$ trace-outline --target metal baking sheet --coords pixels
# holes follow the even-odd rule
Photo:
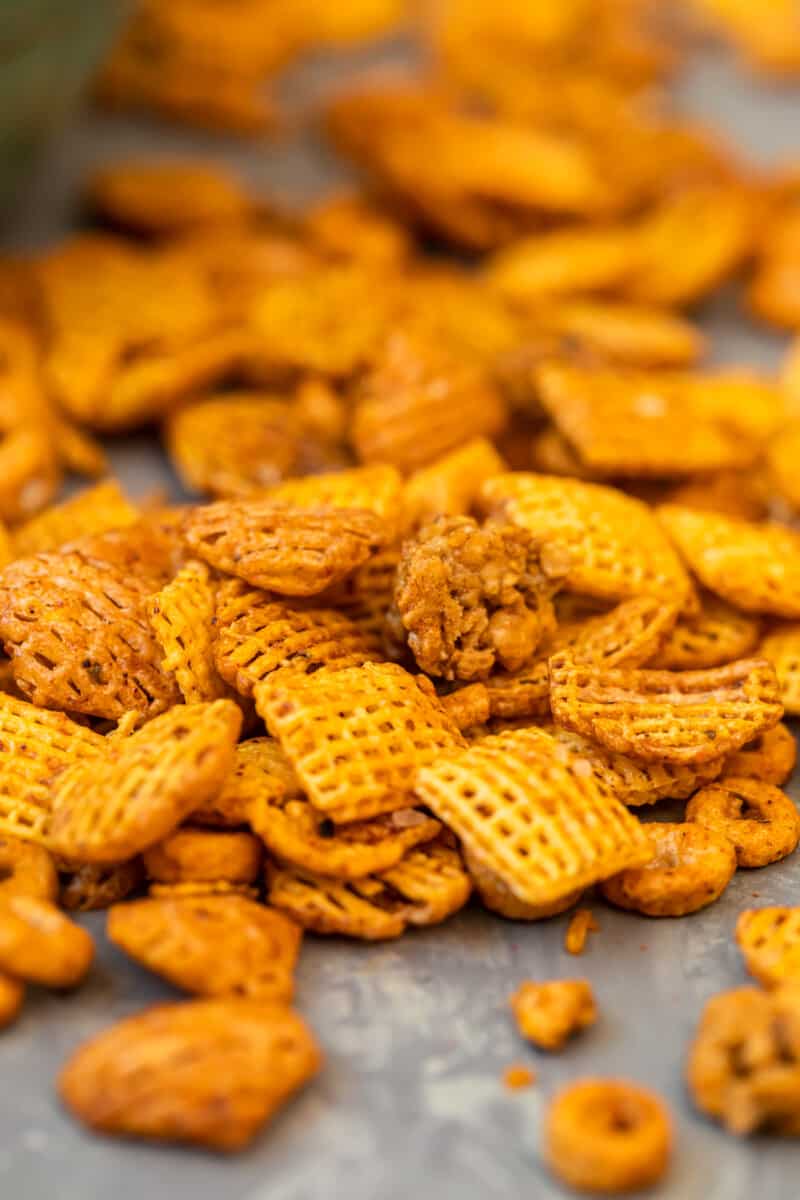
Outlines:
[[[795,1200],[800,1192],[800,1150],[788,1140],[733,1140],[692,1111],[681,1081],[686,1046],[705,999],[747,979],[731,937],[737,913],[753,903],[796,903],[800,892],[800,858],[764,870],[739,873],[719,903],[690,919],[652,921],[593,905],[600,927],[580,960],[562,950],[566,917],[530,926],[505,922],[471,907],[441,928],[410,934],[398,942],[370,947],[308,937],[299,969],[298,1003],[324,1044],[328,1062],[318,1079],[275,1121],[250,1151],[235,1159],[90,1137],[61,1111],[53,1088],[56,1071],[74,1046],[120,1017],[177,994],[130,962],[104,941],[102,913],[86,919],[98,941],[98,961],[87,984],[73,995],[58,997],[32,991],[19,1024],[0,1037],[0,1199],[5,1200],[194,1200],[450,1200],[556,1200],[566,1195],[539,1163],[538,1138],[543,1109],[556,1086],[586,1074],[625,1076],[656,1088],[676,1116],[677,1144],[672,1173],[655,1194],[666,1200]],[[246,147],[126,120],[84,116],[53,146],[5,230],[6,246],[39,245],[62,234],[75,219],[76,184],[93,163],[134,154],[201,151],[238,166],[257,186],[296,199],[317,193],[342,172],[317,144]],[[682,106],[717,123],[762,163],[798,151],[797,90],[753,84],[720,54],[705,54],[678,87]],[[507,997],[521,979],[573,976],[589,977],[599,1001],[600,1021],[561,1055],[542,1057],[517,1039],[507,1009]],[[702,314],[718,360],[768,366],[776,364],[785,342],[743,322],[731,295],[723,295]],[[114,465],[133,495],[173,481],[158,447],[144,437],[112,445]],[[323,61],[295,76],[291,89],[302,98],[341,72]],[[501,1083],[503,1067],[524,1061],[539,1073],[535,1088],[511,1094]]]

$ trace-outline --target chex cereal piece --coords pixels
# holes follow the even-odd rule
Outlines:
[[[502,473],[506,468],[504,461],[491,442],[482,436],[473,439],[417,471],[407,480],[403,494],[404,516],[405,524],[410,528],[424,524],[440,515],[465,515],[470,512],[484,482],[493,476]]]
[[[59,892],[58,875],[53,861],[47,849],[17,837],[0,835],[0,901],[7,896],[21,894],[55,902]]]
[[[800,621],[778,626],[763,639],[759,647],[758,653],[773,664],[778,680],[781,699],[787,714],[796,716],[800,714]]]
[[[740,611],[709,593],[705,593],[701,598],[700,613],[682,615],[657,654],[647,664],[654,669],[679,670],[697,670],[721,666],[752,654],[758,645],[761,628],[758,618]]]
[[[293,971],[300,947],[301,929],[283,914],[241,896],[233,894],[172,898],[148,898],[116,905],[108,912],[107,933],[111,941],[142,965],[186,991],[207,996],[239,996],[266,1001],[273,1000],[289,1001],[293,992]]]
[[[544,1156],[553,1174],[569,1187],[582,1191],[612,1193],[636,1191],[656,1183],[666,1172],[672,1149],[673,1137],[671,1122],[665,1105],[653,1091],[622,1080],[582,1079],[557,1093],[547,1112],[544,1136]]]
[[[413,676],[395,664],[368,664],[340,669],[323,668],[310,676],[287,671],[275,672],[255,688],[256,705],[270,733],[280,741],[313,805],[337,822],[356,821],[407,806],[417,771],[450,748],[464,745],[463,739],[441,706],[427,678]]]
[[[81,1046],[63,1068],[59,1080],[60,1096],[73,1114],[95,1131],[169,1141],[184,1141],[223,1151],[237,1151],[251,1141],[261,1126],[319,1069],[322,1057],[311,1034],[298,1015],[283,1005],[228,998],[161,1005],[126,1019]]]
[[[215,607],[215,589],[211,582],[208,568],[204,563],[191,561],[168,584],[147,600],[146,609],[151,627],[163,654],[162,669],[174,677],[187,704],[217,699],[225,695],[225,686],[214,665],[213,646]]]
[[[150,590],[149,582],[113,565],[73,551],[38,555],[15,562],[0,574],[0,636],[12,661],[15,683],[30,700],[44,707],[68,709],[114,720],[133,708],[150,716],[161,712],[177,699],[177,685],[160,667],[161,654],[146,618],[145,601]]]
[[[236,746],[233,766],[220,790],[192,811],[192,822],[224,827],[244,826],[249,822],[251,805],[281,803],[288,797],[302,796],[302,786],[289,760],[278,742],[266,736],[245,741]]]
[[[664,505],[657,511],[660,521],[689,567],[703,585],[733,605],[746,611],[800,619],[800,535],[782,525],[750,522],[710,512],[702,512],[676,505]]]
[[[22,980],[60,989],[74,987],[84,978],[94,958],[94,943],[88,932],[71,921],[49,900],[19,893],[4,895],[0,904],[0,970]]]
[[[800,988],[793,980],[769,992],[755,987],[742,987],[713,996],[705,1005],[687,1058],[686,1077],[689,1091],[698,1109],[722,1123],[729,1132],[741,1136],[763,1131],[796,1135],[800,1116]]]
[[[559,980],[542,982],[524,981],[509,1000],[520,1034],[543,1050],[560,1050],[576,1032],[595,1024],[597,1012],[591,985],[585,980]]]
[[[323,665],[354,666],[382,658],[379,641],[334,608],[310,607],[297,608],[280,598],[250,586],[240,580],[230,579],[221,583],[217,591],[214,630],[214,659],[220,676],[243,696],[252,697],[255,686],[276,669],[288,666],[302,673],[313,672]]]
[[[472,890],[472,883],[458,851],[440,841],[433,841],[408,852],[399,863],[378,877],[393,891],[399,894],[406,902],[406,920],[411,926],[426,926],[439,924],[466,904]]]
[[[782,712],[774,670],[764,659],[746,659],[708,671],[677,672],[621,669],[574,665],[565,651],[550,659],[551,706],[555,722],[612,750],[648,761],[693,764],[708,762],[738,749],[780,720]]]
[[[634,807],[652,804],[663,799],[683,799],[717,778],[727,767],[727,760],[723,757],[699,764],[686,764],[663,762],[648,762],[609,750],[569,730],[556,726],[547,726],[547,732],[577,755],[597,781],[612,792],[625,806]]]
[[[366,820],[338,826],[317,810],[302,796],[271,794],[266,789],[255,795],[247,810],[247,819],[252,828],[263,840],[269,851],[281,861],[315,874],[348,880],[388,870],[399,862],[413,846],[433,839],[441,829],[439,822],[413,809],[405,809]]]
[[[780,723],[740,749],[726,760],[724,774],[740,778],[755,778],[778,787],[784,784],[792,775],[797,759],[797,741],[785,724]]]
[[[697,822],[724,835],[735,847],[738,866],[756,868],[778,861],[795,851],[800,839],[800,814],[791,798],[777,787],[756,779],[738,778],[726,773],[725,777],[695,793],[687,805],[685,819]]]
[[[97,864],[113,864],[128,859],[164,838],[192,811],[219,792],[233,764],[235,747],[241,724],[241,712],[232,701],[222,700],[207,704],[176,706],[128,737],[114,742],[103,759],[74,765],[60,775],[54,787],[52,813],[48,833],[54,851],[68,859]]]
[[[277,506],[293,508],[361,509],[371,511],[383,521],[393,536],[398,531],[404,517],[403,480],[397,468],[386,463],[378,463],[319,475],[290,478],[267,489],[264,496]]]
[[[364,563],[386,540],[386,527],[375,514],[364,509],[294,509],[277,507],[269,500],[221,501],[187,511],[183,523],[183,533],[194,553],[217,569],[236,576],[257,587],[293,596],[314,595]]]
[[[725,889],[736,871],[737,859],[734,845],[721,833],[691,822],[680,823],[654,822],[643,827],[652,847],[652,859],[641,867],[631,868],[600,883],[603,896],[614,905],[653,917],[679,917],[698,910],[716,901]]]
[[[800,907],[771,906],[744,910],[738,917],[735,935],[749,973],[767,988],[787,982],[800,982]]]
[[[368,941],[393,939],[402,935],[406,928],[406,903],[397,901],[387,907],[384,889],[379,885],[372,890],[378,897],[361,895],[352,881],[346,882],[290,868],[267,867],[267,899],[272,906],[286,913],[303,928],[321,934],[337,934]]]
[[[140,512],[124,495],[117,481],[112,479],[82,491],[63,503],[46,509],[16,529],[14,533],[14,549],[17,558],[55,550],[67,543],[81,537],[99,534],[134,524],[140,517]]]
[[[393,544],[372,555],[362,566],[314,598],[315,604],[330,606],[345,615],[366,634],[385,639],[387,632],[387,614],[393,600],[397,569],[400,558],[401,549],[399,544]]]
[[[531,905],[519,900],[495,872],[485,866],[481,861],[471,854],[466,846],[462,850],[466,867],[472,879],[476,890],[486,908],[510,920],[533,921],[546,919],[561,914],[574,906],[583,894],[583,889],[578,889],[552,902],[541,905]]]
[[[140,885],[144,878],[144,870],[140,860],[136,858],[116,866],[101,866],[85,865],[68,875],[62,884],[59,896],[59,905],[70,911],[92,911],[106,909],[124,899]]]
[[[434,763],[418,770],[415,788],[421,800],[458,836],[471,856],[494,872],[519,900],[534,905],[546,904],[628,866],[644,864],[652,854],[641,826],[610,792],[602,792],[572,753],[539,730],[510,731],[485,738],[466,750],[441,751]]]
[[[263,849],[258,839],[248,832],[192,828],[185,825],[143,852],[143,862],[148,878],[164,883],[199,881],[222,881],[238,884],[250,884],[259,877]]]
[[[639,500],[603,485],[523,472],[515,472],[494,477],[485,483],[481,492],[482,507],[528,529],[546,552],[569,553],[570,566],[564,583],[567,588],[590,596],[620,600],[643,594],[659,594],[679,604],[689,595],[690,581],[678,557],[649,508]]]

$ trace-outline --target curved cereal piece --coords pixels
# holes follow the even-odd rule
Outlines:
[[[141,515],[138,509],[128,501],[116,480],[110,479],[82,491],[61,504],[47,508],[14,531],[14,548],[16,557],[21,558],[40,553],[53,551],[78,538],[102,534],[114,529],[125,528],[137,522]]]
[[[55,901],[58,895],[58,876],[51,856],[43,847],[17,837],[0,835],[0,900],[11,895],[25,895],[48,901]]]
[[[755,779],[737,778],[727,774],[723,779],[697,792],[687,804],[685,821],[694,821],[723,835],[735,846],[738,866],[749,868],[761,867],[785,858],[795,850],[800,840],[800,814],[791,798],[776,787]]]
[[[62,1069],[57,1086],[64,1104],[79,1120],[96,1131],[168,1141],[183,1141],[227,1152],[241,1150],[270,1118],[319,1069],[322,1057],[310,1031],[295,1013],[282,1004],[272,1004],[243,999],[223,999],[160,1005],[121,1021],[79,1048]]]
[[[392,537],[399,533],[404,518],[403,479],[398,469],[386,462],[316,475],[289,478],[266,489],[263,497],[279,507],[307,509],[355,509],[371,511],[382,520]]]
[[[301,672],[313,672],[323,665],[340,666],[355,666],[381,657],[379,639],[363,631],[345,615],[331,608],[294,608],[281,599],[234,579],[221,582],[217,592],[213,650],[217,671],[239,694],[251,697],[256,685],[275,669],[288,666]]]
[[[380,874],[379,878],[407,902],[406,919],[411,926],[426,926],[438,924],[461,909],[466,903],[472,891],[472,883],[458,851],[438,841],[433,842],[409,851],[396,866]]]
[[[217,166],[201,161],[162,162],[154,160],[115,163],[95,171],[86,185],[87,199],[95,213],[116,226],[146,234],[175,234],[202,224],[241,220],[246,216],[251,206],[247,193],[236,179]]]
[[[184,700],[188,704],[214,700],[224,696],[226,689],[215,668],[213,654],[215,594],[205,563],[188,562],[164,588],[148,599],[146,607],[150,625],[163,654],[162,669],[175,678]]]
[[[777,524],[749,522],[717,513],[703,512],[676,505],[665,505],[658,509],[658,518],[688,566],[704,586],[734,606],[749,612],[800,619],[800,535],[786,527]]]
[[[786,982],[800,982],[800,907],[772,906],[745,910],[739,915],[736,926],[735,936],[749,973],[766,987],[773,987]]]
[[[615,489],[597,484],[525,472],[513,472],[494,477],[485,483],[480,494],[483,509],[528,529],[547,552],[568,555],[570,565],[565,582],[566,589],[607,600],[621,600],[645,594],[660,596],[679,606],[690,597],[691,584],[678,556],[649,508],[644,503]]]
[[[263,852],[259,839],[247,832],[193,828],[184,826],[143,852],[143,864],[149,879],[162,883],[197,882],[227,882],[235,884],[252,884],[260,874]]]
[[[150,589],[146,580],[73,550],[17,560],[0,575],[0,636],[12,661],[15,683],[38,706],[67,709],[114,720],[133,708],[150,716],[161,712],[177,699],[177,686],[160,668],[161,653],[146,619],[145,602]]]
[[[550,1051],[560,1050],[573,1035],[597,1022],[597,1012],[593,992],[587,980],[563,980],[539,982],[530,981],[522,982],[509,1001],[520,1034],[538,1047]]]
[[[25,984],[9,975],[0,974],[0,1029],[4,1029],[14,1023],[21,1011],[25,996]]]
[[[232,701],[222,700],[207,704],[177,706],[126,738],[114,743],[104,760],[69,767],[55,782],[49,836],[54,851],[68,859],[98,865],[115,864],[129,859],[167,836],[194,809],[218,794],[233,764],[235,747],[241,724],[241,712]]]
[[[728,775],[740,778],[754,778],[775,786],[782,786],[792,775],[797,759],[797,741],[785,724],[781,723],[762,734],[752,742],[747,744],[726,760],[723,777]]]
[[[248,740],[237,745],[233,765],[220,791],[192,811],[192,822],[224,827],[234,827],[249,824],[252,806],[256,804],[278,804],[288,797],[302,796],[302,788],[292,766],[278,742],[271,738],[263,737]]]
[[[672,1126],[665,1104],[651,1091],[621,1080],[583,1079],[562,1089],[553,1100],[547,1113],[544,1136],[544,1152],[549,1168],[557,1178],[571,1188],[612,1193],[632,1191],[655,1184],[666,1172],[672,1150]]]
[[[788,983],[769,992],[753,987],[739,988],[713,996],[706,1004],[687,1058],[686,1079],[690,1093],[697,1108],[721,1123],[733,1134],[746,1135],[762,1130],[797,1135],[797,1108],[800,1096],[800,990],[796,983]]]
[[[579,889],[548,904],[538,905],[531,905],[518,900],[497,874],[486,867],[465,848],[463,851],[464,861],[480,899],[487,909],[510,920],[533,921],[547,919],[565,912],[576,904],[582,895],[584,890]]]
[[[297,509],[277,507],[268,499],[225,501],[188,510],[183,521],[183,535],[195,554],[217,569],[242,579],[253,586],[291,596],[310,596],[333,584],[364,563],[387,539],[386,526],[375,514],[365,509]]]
[[[313,805],[337,822],[355,821],[407,807],[416,772],[448,750],[465,743],[438,700],[428,679],[411,675],[396,664],[368,664],[336,670],[324,668],[309,676],[290,671],[275,672],[255,688],[256,705],[269,730],[281,743]]]
[[[708,671],[678,672],[616,669],[574,665],[567,651],[550,658],[550,702],[555,722],[613,751],[650,761],[686,764],[706,763],[736,750],[779,722],[782,712],[774,670],[764,659],[746,659]]]
[[[442,751],[434,763],[419,770],[415,789],[419,797],[458,837],[472,858],[493,872],[518,900],[533,906],[547,905],[621,869],[646,862],[651,854],[648,839],[638,822],[610,792],[599,788],[575,755],[539,729],[522,729],[488,737],[465,750]]]
[[[689,670],[708,669],[730,663],[753,653],[758,645],[761,627],[758,619],[741,612],[710,594],[702,596],[700,612],[696,615],[682,615],[659,651],[647,664],[653,669],[672,670]],[[759,653],[766,658],[771,657],[760,648]]]
[[[0,970],[22,980],[54,988],[70,988],[79,984],[88,971],[94,958],[94,942],[89,934],[62,914],[56,906],[46,900],[20,893],[4,895],[0,904]]]
[[[126,863],[109,867],[85,865],[78,868],[68,876],[62,884],[59,897],[60,906],[70,911],[93,911],[106,909],[123,900],[144,881],[144,870],[140,859],[136,858]]]
[[[716,901],[727,886],[736,871],[736,852],[734,846],[723,834],[691,822],[681,823],[654,822],[644,827],[652,847],[653,855],[651,861],[642,867],[628,870],[605,880],[600,886],[603,896],[615,906],[655,917],[678,917],[698,910]]]
[[[371,898],[360,894],[353,882],[344,882],[293,869],[267,867],[267,897],[270,904],[288,915],[303,928],[321,934],[338,934],[368,941],[393,939],[401,936],[406,927],[408,905],[399,901],[389,906],[372,902]],[[380,899],[384,899],[384,889],[378,885],[377,892]]]
[[[293,992],[293,972],[300,946],[301,929],[281,913],[238,894],[147,898],[113,906],[107,916],[107,934],[111,941],[137,962],[182,989],[197,995],[246,997],[255,1000],[290,1000]]]
[[[773,664],[778,680],[781,697],[786,713],[790,715],[800,715],[800,622],[778,626],[761,641],[758,653]]]

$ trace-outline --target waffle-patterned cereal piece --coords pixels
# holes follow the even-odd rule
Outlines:
[[[555,722],[613,751],[648,761],[687,764],[705,763],[733,752],[779,722],[782,712],[774,670],[764,659],[746,659],[707,671],[678,672],[619,669],[574,665],[564,651],[550,659],[550,701]]]
[[[783,785],[792,775],[797,759],[797,741],[785,724],[780,723],[740,749],[726,760],[724,774],[740,778],[754,778],[779,787]]]
[[[736,609],[707,592],[701,599],[700,613],[680,616],[675,626],[656,656],[648,661],[649,668],[668,670],[702,670],[724,665],[752,654],[758,645],[761,627],[757,618]]]
[[[564,1088],[555,1096],[547,1112],[544,1135],[544,1155],[550,1169],[566,1186],[582,1191],[612,1193],[634,1191],[654,1185],[666,1172],[671,1154],[673,1138],[671,1122],[665,1104],[652,1092],[627,1081],[604,1079],[583,1079]]]
[[[14,549],[17,558],[55,550],[81,537],[95,535],[132,525],[140,518],[140,512],[124,495],[117,481],[111,479],[84,490],[61,504],[47,508],[14,531]]]
[[[377,552],[360,567],[342,580],[314,598],[316,604],[330,606],[344,614],[366,634],[386,640],[387,632],[387,614],[393,600],[397,569],[401,551],[399,544],[393,544]]]
[[[13,836],[0,836],[0,901],[7,896],[21,894],[35,897],[42,900],[55,901],[58,895],[58,876],[51,856],[43,847]]]
[[[293,508],[307,508],[358,509],[371,511],[382,520],[393,537],[403,521],[403,479],[397,468],[386,463],[379,463],[324,474],[287,479],[266,490],[265,497],[277,506]]]
[[[515,472],[497,476],[484,484],[480,497],[484,508],[528,529],[545,551],[551,543],[562,555],[566,549],[571,563],[565,581],[565,588],[587,595],[616,601],[644,594],[657,594],[679,604],[689,596],[690,584],[682,564],[649,508],[644,503],[610,487],[552,476]]]
[[[345,576],[366,561],[386,540],[386,526],[373,512],[359,509],[296,509],[277,507],[269,500],[224,501],[189,510],[183,520],[183,533],[194,553],[215,568],[243,579],[253,586],[293,596],[314,595]]]
[[[280,803],[287,797],[302,796],[302,787],[290,762],[278,742],[268,737],[256,737],[240,743],[236,748],[233,766],[220,791],[192,812],[192,822],[224,828],[248,825],[251,806],[257,803]]]
[[[407,480],[403,495],[406,525],[411,528],[422,525],[440,515],[464,515],[469,514],[483,484],[490,478],[506,470],[506,464],[492,443],[484,437],[476,437],[415,472]]]
[[[8,1027],[16,1020],[21,1011],[25,997],[25,984],[9,975],[0,974],[0,1030]]]
[[[605,898],[616,906],[654,917],[678,917],[696,911],[716,901],[725,889],[736,871],[737,861],[735,846],[721,833],[691,822],[679,823],[654,822],[644,827],[652,848],[652,859],[643,866],[627,870],[601,883],[601,890]]]
[[[764,987],[775,987],[783,982],[800,982],[800,907],[771,906],[745,910],[738,917],[735,933],[737,943],[743,956],[747,969]]]
[[[698,791],[687,804],[685,820],[697,822],[724,835],[735,847],[738,867],[761,867],[780,860],[792,853],[800,840],[800,815],[793,801],[777,787],[756,779],[737,778],[727,773],[723,779]]]
[[[214,665],[213,646],[215,607],[215,591],[206,564],[192,561],[186,564],[166,586],[148,599],[146,607],[150,625],[163,654],[162,669],[175,678],[184,700],[188,704],[219,699],[225,694],[225,686]]]
[[[140,859],[136,858],[116,866],[82,866],[67,876],[62,884],[59,897],[59,904],[69,911],[87,911],[104,910],[123,900],[143,882],[144,870]]]
[[[800,1110],[800,987],[793,981],[768,992],[754,986],[735,989],[712,997],[705,1006],[687,1059],[686,1076],[688,1087],[695,1104],[700,1110],[723,1124],[730,1133],[742,1136],[761,1130],[796,1135]]]
[[[0,903],[0,970],[22,980],[57,989],[74,987],[84,978],[94,958],[94,943],[88,932],[71,921],[53,904],[45,899],[19,893],[2,896]]]
[[[536,906],[547,904],[626,867],[644,864],[651,855],[648,840],[639,823],[610,792],[601,790],[572,752],[539,730],[522,729],[485,738],[466,750],[442,751],[434,763],[419,770],[415,787],[420,798],[459,838],[472,858],[492,870],[520,901]]]
[[[212,996],[239,996],[262,1001],[289,1001],[293,991],[293,971],[300,947],[301,929],[284,915],[238,894],[185,896],[177,898],[147,898],[113,906],[107,915],[108,938],[143,966],[192,994]]]
[[[587,980],[560,980],[542,982],[524,981],[509,1000],[520,1034],[540,1048],[552,1051],[561,1049],[572,1036],[595,1023],[597,1012],[593,992]]]
[[[99,865],[121,863],[165,838],[194,809],[218,794],[233,764],[235,748],[241,725],[241,712],[232,701],[222,700],[207,704],[176,706],[129,736],[114,742],[103,759],[69,766],[59,777],[53,789],[53,807],[48,833],[54,851],[71,860]]]
[[[160,667],[161,654],[146,618],[145,601],[150,590],[148,580],[74,550],[17,560],[0,575],[0,636],[11,659],[16,686],[35,704],[114,719],[133,709],[156,716],[177,699],[177,685]]]
[[[791,619],[800,617],[800,534],[778,524],[748,522],[716,513],[702,512],[676,505],[664,505],[657,511],[660,521],[689,567],[704,586],[735,606],[748,612],[768,614]]]
[[[163,883],[204,881],[215,882],[222,881],[238,884],[250,884],[256,880],[261,870],[262,849],[257,838],[246,832],[182,827],[157,844],[144,851],[143,862],[148,878]]]
[[[471,854],[467,847],[463,847],[464,860],[476,890],[486,908],[510,920],[533,921],[547,919],[567,911],[577,903],[583,893],[581,888],[548,904],[532,905],[520,901],[495,872],[491,870]]]
[[[278,668],[289,667],[301,673],[312,673],[324,665],[335,667],[356,666],[381,657],[379,640],[335,609],[322,607],[293,607],[284,600],[234,579],[224,581],[218,588],[216,602],[214,657],[219,675],[241,695],[252,697],[255,686]]]
[[[284,1005],[238,998],[161,1005],[126,1019],[81,1046],[64,1066],[59,1079],[59,1092],[66,1106],[82,1122],[96,1131],[168,1141],[184,1141],[227,1152],[241,1150],[267,1121],[320,1068],[322,1056],[310,1032],[298,1015]]]
[[[267,898],[271,905],[287,914],[303,928],[321,934],[337,934],[369,941],[393,939],[402,936],[407,924],[404,903],[386,907],[384,891],[379,885],[372,890],[378,897],[361,895],[353,882],[346,882],[287,868],[267,868]]]
[[[337,822],[356,821],[407,806],[417,771],[451,749],[465,743],[437,699],[427,678],[412,676],[396,664],[367,664],[335,670],[326,667],[309,676],[290,671],[275,672],[255,688],[256,705],[271,734],[280,741],[313,805]]]
[[[777,675],[782,703],[787,714],[795,716],[800,715],[800,622],[793,622],[774,628],[761,642],[758,653],[773,664]]]
[[[472,890],[472,883],[458,851],[438,840],[411,850],[397,865],[377,877],[405,902],[407,923],[414,926],[428,926],[440,923],[466,905]]]

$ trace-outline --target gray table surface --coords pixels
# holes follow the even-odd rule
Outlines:
[[[72,1048],[116,1019],[177,994],[124,958],[104,940],[102,913],[86,920],[98,939],[98,960],[86,985],[68,998],[32,992],[20,1022],[0,1039],[0,1197],[5,1200],[321,1200],[341,1196],[354,1200],[488,1200],[526,1195],[551,1200],[567,1195],[543,1171],[538,1158],[539,1123],[548,1098],[559,1084],[589,1074],[626,1076],[659,1090],[676,1116],[677,1144],[673,1169],[656,1194],[666,1200],[793,1200],[800,1194],[800,1151],[790,1142],[732,1139],[691,1111],[681,1074],[687,1042],[706,998],[747,979],[731,937],[738,911],[755,903],[797,903],[800,860],[796,857],[763,871],[740,872],[722,899],[707,911],[684,920],[651,921],[593,905],[601,926],[581,960],[569,957],[562,948],[566,917],[530,926],[496,920],[473,906],[442,927],[374,947],[308,937],[299,968],[298,1005],[317,1032],[327,1054],[325,1070],[244,1155],[232,1161],[197,1152],[94,1139],[61,1112],[53,1090],[54,1074]],[[317,145],[248,148],[126,120],[86,116],[76,121],[49,153],[6,228],[6,245],[39,245],[70,227],[78,179],[96,162],[140,152],[202,151],[238,165],[257,186],[295,198],[315,193],[340,171]],[[706,54],[679,87],[681,104],[719,124],[762,162],[800,150],[797,90],[753,84],[719,54]],[[597,1025],[559,1056],[539,1056],[516,1037],[505,999],[523,977],[564,977],[585,974],[596,990],[601,1016]],[[730,295],[713,301],[703,316],[718,360],[769,366],[777,362],[783,342],[742,322]],[[134,439],[113,449],[114,464],[134,496],[171,477],[159,450],[145,439]],[[511,1062],[526,1062],[539,1073],[536,1088],[510,1094],[501,1083],[502,1069]],[[318,63],[292,83],[297,95],[323,86],[333,72]]]

